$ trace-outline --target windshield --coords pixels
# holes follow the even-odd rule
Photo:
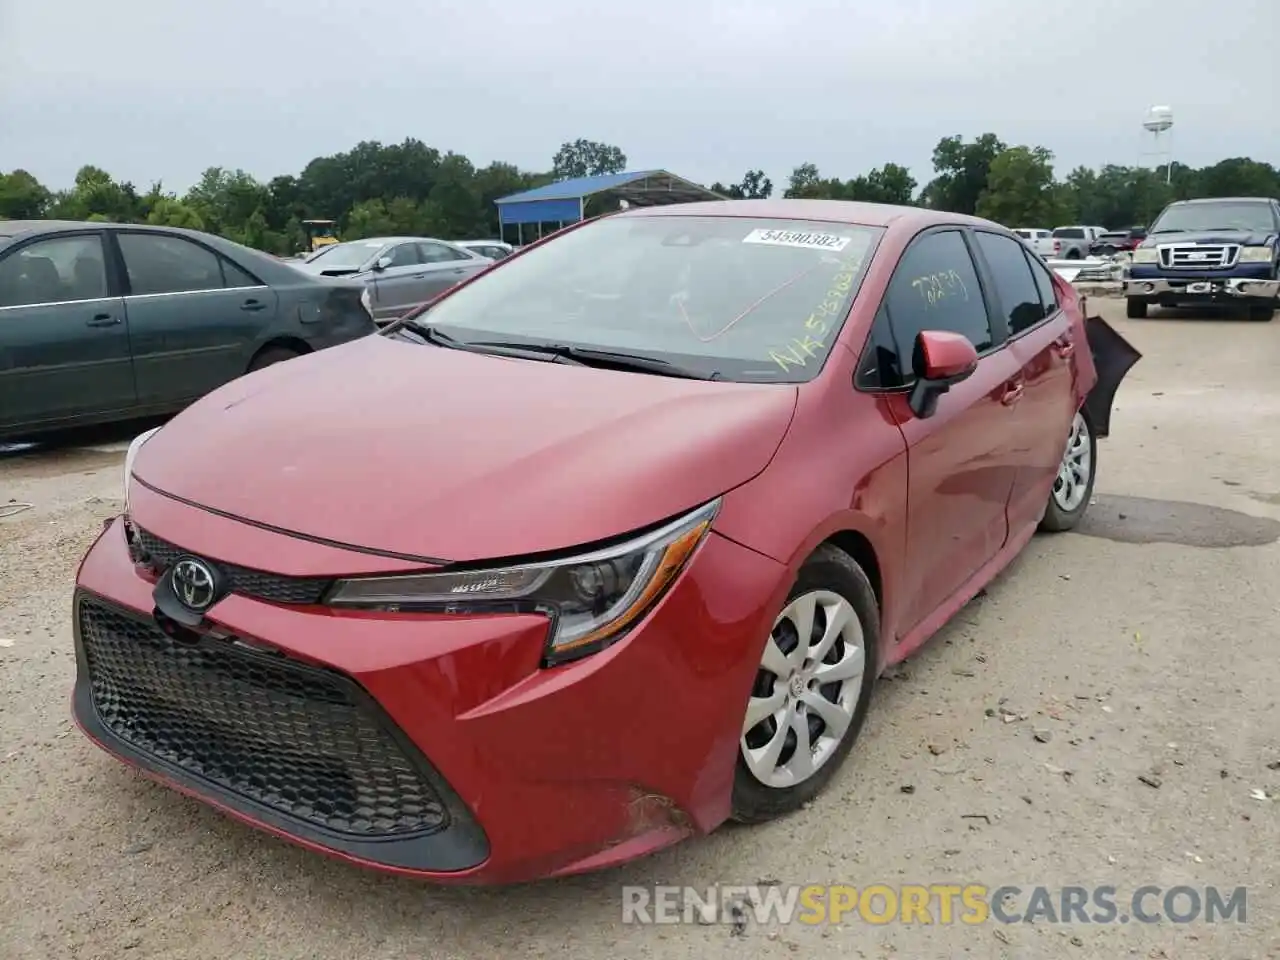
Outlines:
[[[677,215],[606,218],[568,232],[487,273],[441,300],[419,319],[458,340],[571,345],[655,357],[728,380],[806,382],[818,374],[847,315],[883,228],[834,223]]]
[[[309,259],[309,263],[321,262],[325,269],[357,268],[372,258],[375,254],[386,246],[385,241],[355,241],[331,245],[318,252]]]
[[[1161,233],[1222,230],[1234,230],[1259,233],[1271,233],[1277,230],[1271,206],[1264,202],[1222,202],[1218,203],[1194,203],[1169,206],[1152,227],[1151,234]]]

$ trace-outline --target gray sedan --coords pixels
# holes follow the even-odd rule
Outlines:
[[[429,238],[401,237],[379,237],[344,242],[325,247],[295,266],[305,272],[320,276],[345,277],[364,281],[369,289],[374,316],[379,322],[394,319],[419,303],[432,299],[445,290],[492,265],[491,259],[449,243]]]

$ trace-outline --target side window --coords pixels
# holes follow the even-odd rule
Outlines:
[[[225,288],[236,288],[255,287],[263,285],[260,281],[229,260],[223,258],[221,261]]]
[[[18,306],[100,299],[108,297],[108,290],[101,237],[80,235],[53,238],[32,243],[12,252],[0,259],[0,306]]]
[[[420,265],[423,261],[418,254],[417,244],[409,243],[403,243],[393,247],[385,256],[392,258],[389,266],[393,268]]]
[[[882,304],[875,317],[855,378],[855,383],[858,388],[866,390],[891,389],[905,384],[911,375],[910,369],[904,370],[902,357],[910,358],[911,354],[900,354],[895,343],[886,307]]]
[[[190,241],[176,236],[122,232],[117,235],[133,295],[143,295],[214,290],[223,288],[222,268],[217,255]]]
[[[1039,289],[1021,245],[1005,236],[980,231],[975,234],[979,248],[991,272],[997,296],[1006,315],[1010,336],[1015,336],[1040,322],[1045,316]]]
[[[939,330],[961,333],[971,341],[979,352],[989,349],[994,341],[978,277],[965,241],[960,232],[952,230],[929,234],[917,240],[906,250],[890,282],[885,301],[891,321],[898,357],[912,357],[916,335],[923,330]]]
[[[1028,258],[1039,296],[1040,304],[1045,318],[1051,316],[1059,310],[1056,288],[1053,283],[1052,276],[1048,268],[1036,258]]]
[[[426,242],[418,243],[422,256],[422,262],[429,263],[442,263],[470,259],[461,252],[443,244]]]

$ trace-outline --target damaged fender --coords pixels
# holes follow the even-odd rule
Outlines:
[[[1099,316],[1090,317],[1086,315],[1085,331],[1097,374],[1096,382],[1085,398],[1083,406],[1093,426],[1095,437],[1108,437],[1113,403],[1117,391],[1123,379],[1142,356],[1124,337]]]

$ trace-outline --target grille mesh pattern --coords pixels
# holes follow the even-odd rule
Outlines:
[[[325,578],[289,577],[220,562],[216,564],[226,576],[232,592],[282,604],[318,604],[333,581]],[[166,569],[188,551],[161,539],[139,527],[135,527],[136,543],[148,562],[160,572]]]
[[[437,832],[449,824],[440,796],[383,725],[354,683],[333,672],[303,665],[279,655],[247,650],[228,642],[204,638],[194,645],[174,641],[154,626],[91,598],[81,597],[77,612],[95,709],[106,727],[133,747],[174,764],[193,775],[309,824],[347,835],[371,839]]]

